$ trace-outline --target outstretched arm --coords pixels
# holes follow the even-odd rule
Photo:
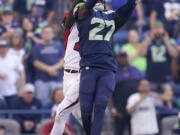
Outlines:
[[[73,15],[73,11],[76,6],[83,1],[79,0],[74,0],[72,4],[72,6],[69,12],[69,13],[64,16],[63,22],[65,29],[65,31],[71,29],[71,28],[73,25],[75,21],[75,19]]]
[[[83,4],[77,5],[74,10],[75,15],[77,19],[81,19],[87,16],[93,8],[97,2],[99,0],[86,0],[88,1]]]
[[[116,12],[117,16],[115,20],[116,22],[117,29],[118,29],[124,25],[128,20],[132,14],[135,8],[137,3],[142,0],[128,0],[128,2],[123,6],[119,8]]]

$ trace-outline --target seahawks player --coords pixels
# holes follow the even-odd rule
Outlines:
[[[80,86],[80,103],[82,119],[83,124],[86,135],[100,135],[101,133],[105,111],[108,101],[111,96],[115,86],[115,79],[116,63],[113,54],[111,46],[112,37],[116,30],[117,30],[123,26],[131,15],[136,5],[139,0],[129,0],[124,6],[120,7],[117,11],[105,10],[104,0],[88,0],[83,4],[79,4],[75,7],[74,12],[75,19],[78,26],[80,41],[80,46],[79,51],[81,58],[80,65],[81,69]]]

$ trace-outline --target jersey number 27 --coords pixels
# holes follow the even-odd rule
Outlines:
[[[98,24],[98,26],[92,29],[89,33],[89,40],[93,40],[104,41],[110,41],[111,37],[115,30],[115,24],[114,20],[105,20],[98,18],[94,18],[96,17],[92,18],[91,23],[92,24]],[[107,32],[105,36],[101,34],[98,33],[100,32],[106,28],[107,28],[110,27],[109,31]]]

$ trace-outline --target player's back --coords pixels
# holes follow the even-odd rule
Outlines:
[[[74,25],[69,30],[65,31],[64,39],[65,41],[65,53],[64,62],[65,60],[64,68],[69,69],[79,70],[80,56],[78,50],[77,50],[79,46],[79,32],[77,28],[77,24],[75,22]]]
[[[99,67],[108,69],[115,70],[116,66],[116,62],[115,64],[111,43],[112,45],[112,37],[115,31],[114,11],[103,11],[105,12],[99,11],[92,11],[88,16],[83,19],[78,20],[78,26],[80,41],[80,47],[79,51],[81,56],[81,67],[90,66]]]

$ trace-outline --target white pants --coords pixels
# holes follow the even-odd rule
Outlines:
[[[79,103],[79,89],[80,77],[80,73],[70,73],[64,72],[63,88],[65,97],[64,99],[58,107],[56,112],[56,116],[55,121],[53,128],[51,132],[51,135],[62,135],[64,131],[65,125],[70,114],[73,113],[73,114],[78,121],[81,122],[80,106]]]

